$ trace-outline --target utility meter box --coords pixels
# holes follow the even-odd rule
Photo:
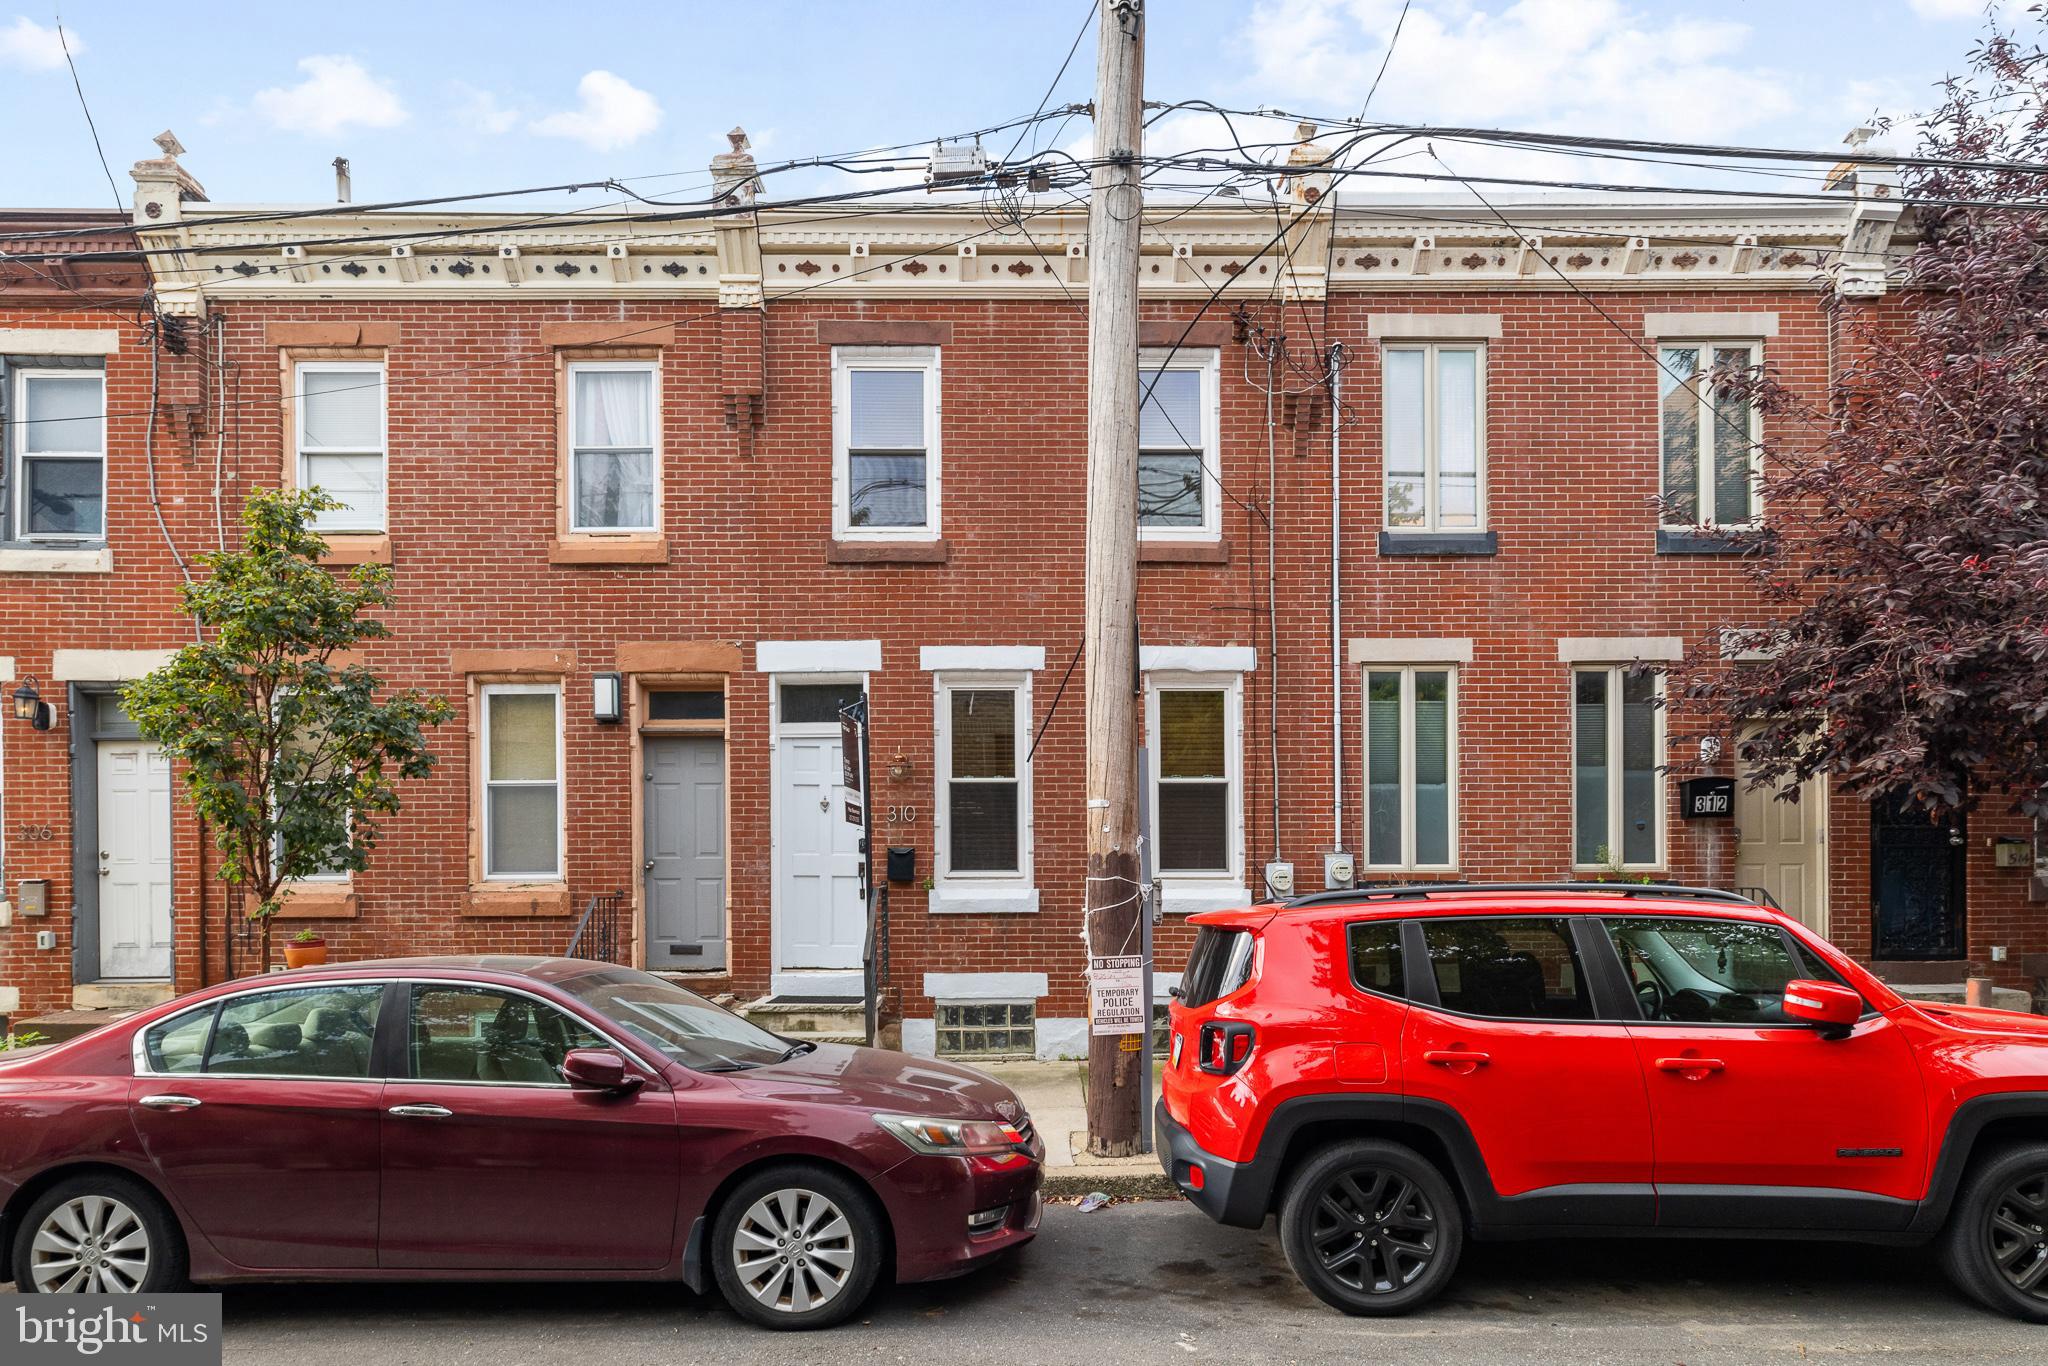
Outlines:
[[[1324,855],[1324,884],[1326,889],[1348,889],[1353,886],[1356,878],[1355,856],[1347,851],[1332,851]]]
[[[1271,895],[1275,897],[1292,897],[1295,891],[1295,875],[1294,865],[1289,862],[1270,862],[1265,865],[1264,874],[1266,885]]]

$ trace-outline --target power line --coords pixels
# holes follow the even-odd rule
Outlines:
[[[1099,0],[1090,0],[1081,25],[1067,53],[1037,106],[1032,117],[1033,121],[1042,113],[1066,72],[1095,19],[1099,8]],[[1030,126],[1028,122],[1001,160],[1006,163],[1013,157],[1029,131]]]
[[[1358,117],[1363,122],[1388,67],[1408,15],[1412,0],[1403,0],[1403,5],[1390,38],[1381,64],[1369,90]]]
[[[56,29],[62,51],[73,82],[75,91],[117,210],[125,213],[127,209],[106,158],[77,70],[62,21],[59,15],[56,20]]]

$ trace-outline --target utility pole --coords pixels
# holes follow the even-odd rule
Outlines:
[[[1142,1068],[1149,1043],[1150,1001],[1136,1002],[1138,1050],[1127,1049],[1130,986],[1123,987],[1123,1011],[1106,1010],[1110,975],[1128,984],[1129,965],[1104,963],[1140,953],[1140,918],[1145,912],[1138,847],[1136,606],[1138,414],[1138,293],[1142,192],[1136,159],[1142,140],[1144,13],[1143,0],[1105,0],[1100,9],[1093,170],[1089,218],[1088,492],[1085,585],[1085,652],[1087,871],[1084,905],[1092,988],[1087,1107],[1090,1154],[1120,1157],[1138,1152]]]

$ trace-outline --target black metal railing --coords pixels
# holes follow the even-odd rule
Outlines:
[[[1783,909],[1768,889],[1758,886],[1736,887],[1732,889],[1736,894],[1760,905],[1779,911]]]
[[[867,1044],[872,1046],[876,1043],[881,1022],[883,996],[887,986],[889,970],[889,884],[882,882],[870,890],[867,927],[863,950],[865,1034]]]
[[[630,946],[627,930],[626,895],[624,891],[592,895],[565,952],[565,957],[579,957],[629,966]]]

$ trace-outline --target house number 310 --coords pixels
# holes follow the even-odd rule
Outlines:
[[[898,805],[888,807],[886,813],[886,822],[890,824],[902,824],[915,823],[917,819],[917,808],[913,805]]]

